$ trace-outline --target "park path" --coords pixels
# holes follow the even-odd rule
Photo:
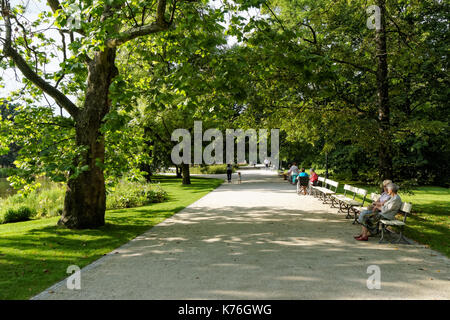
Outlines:
[[[242,184],[224,184],[204,197],[152,229],[83,269],[81,273],[81,290],[68,290],[65,280],[37,295],[34,299],[450,299],[449,259],[423,246],[409,245],[378,244],[378,239],[372,237],[369,242],[358,242],[352,238],[360,229],[328,206],[313,197],[297,195],[294,187],[277,177],[275,172],[263,170],[244,170]],[[368,278],[367,269],[369,265],[378,265],[381,271],[381,290],[368,290],[366,283]]]

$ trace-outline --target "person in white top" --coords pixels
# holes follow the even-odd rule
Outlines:
[[[265,157],[264,163],[267,170],[269,167],[269,165],[270,161],[266,158]]]
[[[288,174],[291,178],[290,181],[293,185],[294,184],[297,177],[299,173],[299,169],[296,164],[295,161],[292,166],[290,168],[288,172]]]

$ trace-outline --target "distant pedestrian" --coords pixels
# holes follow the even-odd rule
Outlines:
[[[265,157],[264,163],[267,170],[269,167],[269,165],[270,161],[266,158]]]
[[[227,177],[228,183],[231,183],[232,177],[232,164],[230,163],[228,164],[227,165]]]

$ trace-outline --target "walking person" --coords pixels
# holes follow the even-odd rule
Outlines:
[[[228,164],[227,165],[227,177],[228,183],[231,183],[232,177],[232,164],[230,163]]]
[[[264,162],[266,170],[270,169],[269,168],[269,161],[266,157],[264,161]]]

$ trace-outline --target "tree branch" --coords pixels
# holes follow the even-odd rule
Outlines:
[[[153,23],[141,26],[135,27],[120,33],[118,37],[106,40],[107,47],[112,48],[117,47],[126,42],[141,36],[143,36],[160,32],[167,30],[171,26],[165,19],[166,4],[166,0],[159,0],[157,5],[156,14],[156,19]]]
[[[25,60],[12,46],[11,24],[9,2],[6,1],[2,2],[2,15],[5,21],[6,33],[5,42],[3,48],[3,52],[7,57],[11,58],[14,63],[24,76],[43,91],[51,96],[55,100],[57,104],[63,107],[74,118],[76,118],[79,112],[78,107],[72,102],[61,92],[52,86],[43,79],[29,66]]]
[[[53,14],[54,13],[58,10],[63,10],[61,5],[60,4],[59,0],[47,0],[48,5],[49,5],[52,10]],[[84,36],[86,36],[86,33],[81,29],[76,29],[74,31]]]

